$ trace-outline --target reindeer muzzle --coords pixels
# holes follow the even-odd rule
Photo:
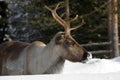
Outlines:
[[[87,59],[88,60],[92,59],[92,53],[90,52],[88,52]]]
[[[90,52],[88,52],[87,57],[86,59],[82,61],[82,63],[86,63],[88,61],[92,59],[92,53]]]

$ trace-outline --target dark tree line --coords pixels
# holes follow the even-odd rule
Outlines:
[[[81,17],[83,17],[86,23],[83,27],[79,28],[78,30],[73,32],[74,37],[81,43],[98,42],[104,41],[108,41],[107,33],[107,9],[107,5],[106,5],[99,9],[99,7],[105,3],[106,3],[107,0],[102,0],[98,1],[94,0],[72,0],[68,3],[70,3],[70,17],[73,18],[77,13],[79,16],[79,20],[75,21],[72,25],[74,25],[80,23],[81,19]],[[58,23],[54,20],[49,12],[44,7],[44,5],[47,5],[53,7],[58,3],[62,3],[61,6],[61,7],[58,11],[58,12],[61,16],[65,11],[65,0],[56,1],[52,1],[44,0],[42,1],[36,0],[34,1],[26,7],[25,7],[28,12],[32,12],[28,15],[32,17],[29,17],[29,22],[37,27],[37,29],[40,29],[42,33],[44,33],[42,38],[40,38],[40,40],[44,39],[43,42],[45,39],[45,42],[49,42],[49,41],[54,34],[58,31],[62,30],[62,29]],[[36,15],[32,14],[36,12],[37,16],[38,17],[35,17]],[[65,19],[65,16],[61,17],[64,19]],[[45,36],[49,34],[49,37],[47,37]],[[93,13],[91,12],[96,11]],[[86,35],[88,36],[85,36]]]
[[[3,2],[5,1],[0,1],[0,43],[4,42],[5,40],[5,34],[7,34],[8,27],[8,23],[7,20],[8,22],[7,11],[7,3]]]
[[[11,25],[13,30],[11,30],[12,36],[13,34],[12,39],[15,40],[19,40],[31,42],[37,40],[44,41],[42,42],[48,43],[50,40],[57,32],[62,30],[63,32],[63,28],[55,21],[51,15],[51,13],[43,6],[47,5],[51,7],[54,7],[57,3],[61,3],[61,6],[59,10],[57,11],[60,16],[62,16],[62,18],[66,20],[66,18],[64,14],[65,10],[66,3],[65,1],[67,0],[24,0],[20,1],[16,0],[10,0],[14,2],[12,4],[14,7],[16,7],[11,10],[12,14],[10,17],[14,17],[14,19],[10,18],[12,19],[9,21],[13,21],[13,22],[9,24]],[[77,20],[70,25],[75,25],[81,22],[81,18],[83,18],[85,21],[87,23],[75,31],[72,32],[73,37],[81,44],[85,43],[100,42],[104,42],[109,41],[108,30],[108,14],[109,10],[108,5],[108,0],[69,0],[70,12],[70,19],[76,16],[77,13],[79,15]],[[108,47],[104,46],[98,46],[100,47],[92,46],[94,47],[89,47],[86,49],[90,50],[109,49]],[[120,10],[118,7],[118,16],[120,19]],[[120,1],[118,1],[118,6],[120,6]],[[120,29],[119,27],[119,31],[120,33]],[[7,17],[8,16],[4,17],[7,18]],[[3,40],[2,37],[1,39]],[[17,19],[16,17],[17,15]],[[120,22],[119,20],[118,22]],[[119,24],[120,26],[120,23]],[[2,35],[2,32],[1,33]],[[120,34],[119,35],[120,37]]]

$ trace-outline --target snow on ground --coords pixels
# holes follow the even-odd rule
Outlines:
[[[107,73],[102,74],[98,73],[94,74],[83,73],[81,74],[63,74],[57,75],[59,74],[49,75],[39,75],[25,76],[13,76],[15,77],[11,76],[7,77],[8,76],[2,77],[4,76],[0,77],[0,80],[120,80],[120,73],[109,73],[105,74]]]
[[[120,80],[120,57],[116,57],[118,58],[110,59],[96,59],[98,58],[94,59],[96,58],[90,60],[83,64],[84,63],[74,63],[67,61],[66,60],[65,65],[63,71],[63,73],[62,74],[46,75],[28,75],[22,76],[24,75],[18,76],[2,76],[1,75],[0,80]]]
[[[68,74],[73,73],[71,74],[76,73],[105,73],[116,72],[120,72],[120,57],[116,57],[118,58],[110,59],[96,59],[98,58],[94,59],[96,58],[90,60],[86,63],[82,64],[84,63],[80,63],[76,62],[78,63],[74,63],[67,61],[65,62],[64,71],[63,69],[63,74]]]

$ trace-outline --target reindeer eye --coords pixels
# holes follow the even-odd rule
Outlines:
[[[72,41],[68,41],[65,43],[69,46],[75,45],[74,44],[74,42]]]
[[[62,43],[64,39],[63,40],[64,36],[62,35],[60,36],[58,36],[55,40],[56,44],[61,44]]]

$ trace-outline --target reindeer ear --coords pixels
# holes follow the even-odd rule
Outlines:
[[[65,35],[61,34],[62,35],[57,36],[55,40],[55,43],[58,44],[62,44],[65,40]]]

